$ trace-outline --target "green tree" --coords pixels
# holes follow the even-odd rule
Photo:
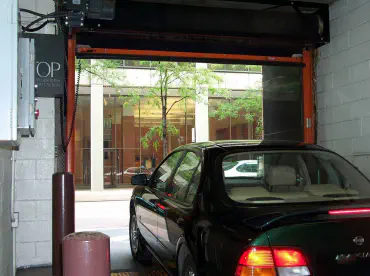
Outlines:
[[[211,69],[203,68],[196,68],[194,63],[159,62],[137,61],[132,65],[152,67],[153,73],[153,77],[156,81],[153,87],[140,87],[131,89],[126,96],[121,96],[126,106],[134,106],[139,104],[141,97],[144,97],[153,108],[161,108],[161,124],[152,126],[146,134],[141,139],[142,147],[147,148],[151,143],[157,150],[162,140],[163,146],[163,156],[168,155],[168,136],[179,136],[179,130],[167,120],[168,115],[176,104],[181,104],[185,110],[188,99],[198,102],[202,102],[205,95],[219,95],[231,100],[227,102],[223,101],[218,104],[218,108],[209,115],[221,120],[227,117],[239,118],[241,109],[245,111],[245,119],[249,122],[257,121],[258,125],[256,131],[257,134],[261,134],[263,130],[262,123],[262,97],[259,90],[247,90],[239,98],[231,99],[230,91],[218,86],[223,79],[211,70],[218,70],[217,66]],[[90,74],[102,81],[119,90],[119,83],[124,81],[123,77],[117,69],[123,65],[122,61],[118,60],[94,60],[94,62],[87,60],[80,60],[81,64],[81,72]],[[176,88],[177,94],[180,98],[172,103],[169,107],[168,103],[168,97],[171,96],[174,90],[169,88]],[[76,68],[78,68],[78,62],[76,62]]]
[[[229,91],[218,86],[223,79],[207,68],[196,68],[195,63],[178,62],[152,62],[151,66],[153,69],[153,76],[156,81],[152,87],[144,87],[133,89],[128,94],[128,96],[124,96],[125,102],[129,105],[136,105],[140,99],[139,93],[144,96],[152,107],[161,109],[161,125],[152,126],[146,134],[141,138],[141,142],[144,148],[148,147],[150,143],[157,149],[159,146],[160,141],[162,141],[163,151],[163,157],[168,154],[168,135],[177,136],[180,131],[172,124],[168,120],[168,115],[176,104],[182,104],[186,110],[186,101],[190,99],[196,102],[203,102],[204,96],[211,95],[220,95],[229,96]],[[168,105],[168,98],[174,92],[171,88],[176,88],[179,99]]]
[[[76,61],[76,70],[79,70],[79,66],[81,66],[81,73],[89,74],[94,77],[103,82],[115,88],[119,87],[119,82],[125,80],[117,69],[122,66],[122,61],[118,60],[108,60],[104,59],[98,60],[93,60],[81,59]]]
[[[240,111],[244,111],[244,119],[250,123],[257,122],[257,126],[255,132],[258,135],[262,135],[263,129],[262,106],[263,102],[261,90],[255,90],[251,89],[243,92],[241,96],[237,98],[231,99],[228,101],[221,101],[217,104],[217,108],[212,112],[211,112],[210,116],[221,120],[229,117],[234,118],[240,117]]]

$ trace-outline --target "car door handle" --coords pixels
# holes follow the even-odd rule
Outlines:
[[[178,218],[176,222],[178,226],[183,226],[185,221],[184,220],[183,218],[179,218],[179,220]]]

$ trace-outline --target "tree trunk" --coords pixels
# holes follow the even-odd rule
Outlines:
[[[162,109],[162,128],[163,132],[162,136],[163,148],[163,160],[168,154],[168,145],[167,128],[167,121],[166,106],[163,106]]]

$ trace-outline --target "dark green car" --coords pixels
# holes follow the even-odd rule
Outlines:
[[[370,276],[370,181],[345,159],[334,153],[318,146],[268,143],[256,144],[229,141],[227,142],[193,144],[178,148],[166,158],[149,179],[142,175],[133,177],[133,184],[138,185],[134,190],[130,208],[131,215],[130,230],[132,254],[139,261],[148,260],[148,253],[152,254],[171,275],[286,276],[330,276]],[[256,165],[252,174],[230,176],[230,167],[242,162]]]

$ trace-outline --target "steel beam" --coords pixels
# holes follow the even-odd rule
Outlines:
[[[328,5],[320,5],[316,12],[308,14],[295,12],[293,8],[291,12],[233,9],[198,6],[180,5],[173,5],[162,3],[123,1],[117,3],[115,20],[110,21],[86,20],[85,24],[88,28],[82,30],[78,37],[78,43],[97,48],[120,48],[115,45],[115,39],[125,37],[128,42],[138,43],[131,48],[140,48],[140,40],[136,41],[132,40],[134,36],[140,36],[143,40],[158,37],[165,41],[172,41],[176,39],[178,44],[190,43],[195,38],[205,41],[212,40],[216,42],[222,40],[237,43],[242,43],[246,47],[253,45],[264,44],[268,41],[271,49],[275,47],[282,47],[283,43],[299,44],[300,49],[308,45],[319,46],[329,41],[329,28]],[[101,35],[112,39],[96,42]],[[148,42],[147,49],[153,50]],[[271,55],[267,53],[263,55]]]

